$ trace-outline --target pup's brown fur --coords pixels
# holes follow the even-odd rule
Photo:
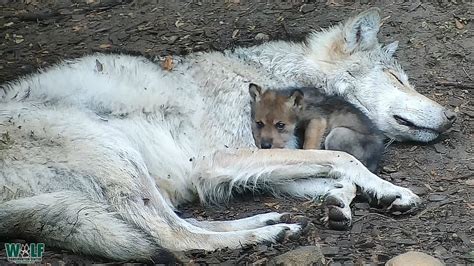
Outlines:
[[[305,88],[281,90],[264,90],[256,84],[250,84],[249,89],[252,99],[252,131],[257,146],[264,149],[275,148],[293,148],[338,150],[347,152],[357,158],[372,171],[376,170],[380,158],[383,151],[383,135],[374,125],[367,116],[358,109],[340,97],[334,96],[326,96],[318,92],[317,88]]]

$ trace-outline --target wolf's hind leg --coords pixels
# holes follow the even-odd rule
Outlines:
[[[287,213],[270,212],[270,213],[259,214],[257,215],[241,219],[225,221],[199,221],[193,218],[186,219],[187,222],[194,225],[208,230],[220,232],[224,232],[244,230],[254,229],[283,222],[285,216],[287,216]]]
[[[126,191],[126,188],[111,191],[107,198],[114,199],[114,207],[118,213],[128,222],[135,225],[143,231],[150,235],[152,239],[159,245],[169,250],[175,250],[180,251],[184,250],[197,249],[213,250],[226,247],[233,248],[237,248],[243,245],[254,244],[265,242],[275,242],[280,240],[287,236],[292,236],[298,234],[302,230],[301,225],[295,224],[279,223],[253,229],[233,231],[212,231],[188,222],[177,215],[160,193],[151,183],[152,178],[143,174],[142,185],[147,188],[146,191],[140,189],[129,191],[128,197],[117,199],[120,191]],[[142,202],[145,194],[147,199],[146,203]]]
[[[10,200],[0,204],[0,238],[4,239],[13,238],[26,238],[45,243],[47,246],[68,249],[79,253],[97,256],[102,256],[118,260],[147,259],[158,253],[167,253],[152,242],[149,236],[121,219],[116,213],[109,210],[109,206],[90,200],[78,192],[62,191],[63,192],[47,193],[25,198]]]

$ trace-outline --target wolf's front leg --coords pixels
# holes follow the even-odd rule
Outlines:
[[[336,163],[333,169],[334,173],[339,173],[342,179],[346,179],[352,182],[359,187],[362,192],[363,193],[369,196],[370,203],[376,203],[377,206],[386,208],[391,211],[407,211],[417,206],[422,201],[419,197],[413,193],[410,189],[397,186],[380,178],[367,169],[365,166],[354,157],[348,154],[345,155],[350,157],[342,162]]]
[[[309,160],[301,150],[281,149],[247,149],[231,150],[218,151],[211,156],[207,156],[202,159],[197,161],[197,168],[193,178],[193,183],[197,191],[201,201],[206,202],[220,203],[229,199],[234,191],[248,190],[275,189],[277,186],[287,184],[294,180],[309,178],[315,175],[328,175],[331,169],[330,164],[323,159],[315,161]]]
[[[364,192],[374,197],[377,201],[384,202],[390,209],[407,210],[419,203],[420,199],[408,189],[396,186],[376,176],[354,157],[344,152],[324,150],[297,150],[281,149],[259,150],[246,149],[242,150],[221,151],[200,161],[196,174],[193,178],[193,182],[202,201],[222,201],[228,199],[232,194],[232,190],[255,189],[277,190],[281,186],[291,184],[292,181],[318,177],[330,177],[357,185]]]
[[[353,156],[343,152],[333,152],[337,154],[331,155],[333,159],[331,166],[331,170],[330,175],[337,176],[341,182],[346,182],[348,181],[360,188],[361,191],[370,197],[370,201],[375,203],[379,206],[385,207],[389,210],[394,211],[407,211],[418,205],[422,200],[410,190],[393,184],[380,178],[367,169],[364,165]],[[321,153],[326,151],[317,151]],[[345,195],[349,195],[349,193],[344,193]]]

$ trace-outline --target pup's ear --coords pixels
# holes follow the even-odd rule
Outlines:
[[[302,108],[303,104],[304,94],[301,90],[297,89],[296,89],[292,91],[291,94],[288,99],[287,103],[290,107],[298,109],[298,110]]]
[[[380,9],[376,8],[371,8],[350,19],[344,24],[343,29],[343,33],[345,44],[345,48],[346,52],[351,53],[357,50],[368,50],[373,48],[378,43],[377,34],[379,32],[381,20],[380,15]]]
[[[383,47],[384,52],[390,57],[392,57],[395,53],[398,47],[398,41],[395,41]]]
[[[249,92],[253,101],[260,101],[261,96],[263,92],[262,93],[262,89],[259,85],[252,83],[250,83],[249,86]]]

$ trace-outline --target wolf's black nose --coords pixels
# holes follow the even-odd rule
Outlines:
[[[272,147],[272,143],[270,142],[262,142],[261,144],[261,148],[264,149],[270,149]]]
[[[450,122],[454,122],[456,119],[457,118],[456,113],[449,110],[446,110],[444,113],[444,114],[446,117]]]

